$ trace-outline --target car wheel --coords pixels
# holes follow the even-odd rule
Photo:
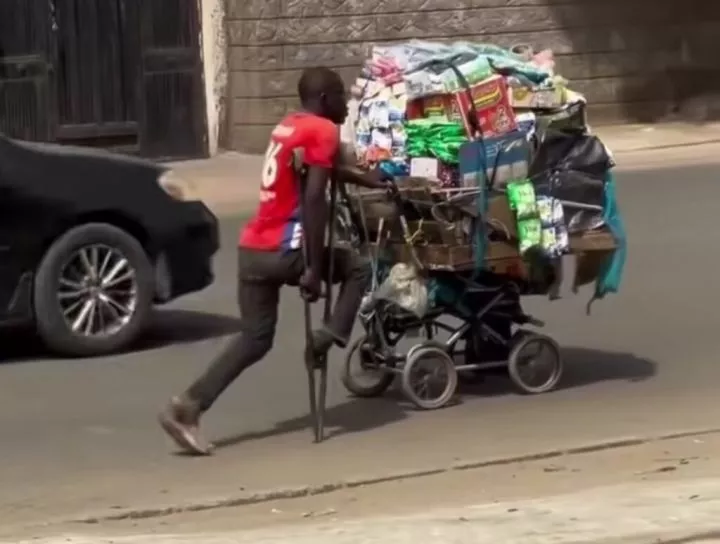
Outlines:
[[[89,223],[71,229],[55,241],[45,255],[36,274],[34,292],[34,305],[37,330],[49,349],[68,356],[90,356],[106,354],[124,348],[136,338],[146,322],[153,300],[153,270],[144,249],[136,239],[121,229],[105,223]]]

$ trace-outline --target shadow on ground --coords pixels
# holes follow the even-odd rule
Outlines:
[[[160,348],[171,345],[197,342],[211,339],[239,332],[239,319],[218,314],[195,311],[172,309],[157,309],[152,314],[148,328],[138,341],[122,353],[140,352]],[[39,359],[44,360],[55,358],[53,354],[48,351],[34,332],[26,329],[20,330],[7,330],[0,332],[0,344],[3,348],[0,357],[0,364],[28,362]]]
[[[637,382],[652,378],[656,373],[656,363],[629,353],[615,352],[581,348],[565,348],[563,352],[566,367],[564,378],[558,387],[558,391],[614,381]],[[384,397],[373,399],[350,398],[347,402],[327,409],[326,416],[327,437],[331,438],[375,429],[402,421],[416,411],[403,396],[398,387],[393,387]],[[312,425],[310,417],[304,416],[283,421],[267,430],[225,437],[213,442],[218,449],[234,446],[249,441],[267,438],[309,429]],[[517,394],[505,372],[487,376],[483,382],[463,385],[459,388],[458,402],[472,398]]]
[[[367,399],[352,398],[345,402],[327,409],[325,417],[326,438],[330,439],[349,434],[359,433],[372,430],[396,423],[408,417],[408,407],[402,403],[397,403],[391,394],[387,398]],[[235,446],[246,442],[273,437],[300,431],[306,431],[312,428],[312,421],[309,415],[278,422],[273,428],[267,430],[224,437],[213,442],[217,449]]]
[[[657,364],[650,360],[639,357],[631,353],[615,352],[593,349],[570,347],[562,350],[565,367],[563,377],[555,391],[584,387],[611,381],[638,382],[650,379],[657,374]],[[485,379],[477,383],[469,383],[465,381],[461,387],[461,393],[476,396],[491,396],[513,394],[517,391],[509,379],[505,370],[501,370],[494,373],[486,375]]]

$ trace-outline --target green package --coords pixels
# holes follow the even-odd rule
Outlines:
[[[538,210],[533,183],[529,180],[523,180],[509,183],[506,188],[510,207],[515,213],[518,221],[525,219],[538,217]]]
[[[542,225],[540,220],[536,218],[531,218],[518,221],[517,228],[519,247],[520,254],[523,254],[531,248],[539,246],[542,244]]]
[[[459,148],[467,141],[467,137],[461,124],[445,120],[441,118],[411,120],[405,123],[406,141],[406,153],[411,157],[434,157],[442,162],[450,164],[458,164]]]

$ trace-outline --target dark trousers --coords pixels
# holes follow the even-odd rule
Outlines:
[[[265,252],[240,249],[238,264],[238,300],[241,317],[241,332],[214,361],[206,371],[187,391],[187,395],[203,411],[207,410],[227,387],[246,369],[262,359],[270,350],[273,344],[277,324],[280,289],[285,285],[297,286],[304,269],[302,251],[282,252]],[[337,248],[333,252],[333,278],[324,279],[341,285],[330,321],[324,325],[341,346],[349,341],[358,310],[371,278],[370,262],[350,251]]]

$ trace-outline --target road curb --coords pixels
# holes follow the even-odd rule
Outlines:
[[[117,521],[163,517],[169,515],[243,506],[278,500],[286,500],[321,495],[341,490],[419,478],[457,471],[470,470],[552,459],[560,457],[580,455],[684,438],[705,436],[712,434],[720,434],[720,427],[709,428],[640,437],[621,438],[515,456],[459,461],[442,467],[410,470],[381,475],[363,476],[346,480],[306,486],[280,488],[213,499],[201,500],[189,503],[145,508],[129,508],[122,510],[102,511],[89,515],[68,519],[59,520],[50,525],[66,523],[95,524],[106,521]]]
[[[715,145],[720,143],[720,138],[706,139],[708,140],[691,141],[669,144],[651,145],[628,149],[621,149],[616,151],[611,149],[614,155],[625,155],[650,151],[673,149],[678,149],[709,145]]]

